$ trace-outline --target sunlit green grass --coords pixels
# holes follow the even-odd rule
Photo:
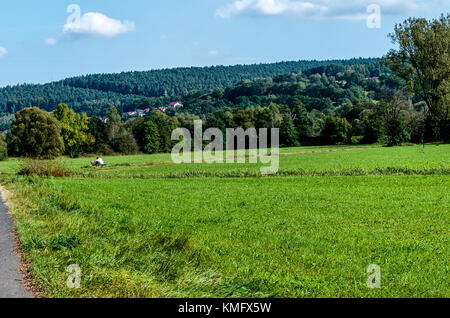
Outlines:
[[[30,256],[36,281],[45,288],[48,297],[105,297],[364,297],[448,297],[448,246],[450,197],[448,192],[450,176],[391,176],[383,177],[274,178],[260,179],[256,178],[224,179],[216,178],[124,180],[58,179],[25,193],[35,201],[27,210],[16,213],[23,248]],[[83,289],[70,291],[65,285],[65,268],[72,263],[80,265],[83,272]],[[368,264],[378,264],[382,271],[382,289],[372,290],[366,286]]]
[[[295,170],[314,171],[339,171],[351,169],[363,169],[369,171],[378,168],[406,168],[413,169],[450,168],[450,145],[443,145],[439,146],[429,145],[424,149],[420,146],[385,148],[380,147],[372,148],[331,148],[295,148],[281,151],[279,171],[283,172]],[[186,172],[206,172],[219,174],[224,172],[239,171],[259,172],[262,166],[267,166],[260,163],[254,164],[219,164],[213,163],[191,164],[173,164],[169,156],[163,157],[139,156],[130,158],[128,163],[122,158],[107,158],[112,165],[107,169],[81,169],[85,172],[91,172],[99,177],[106,175],[140,177],[160,175],[164,176],[182,174]]]
[[[426,145],[424,149],[422,146],[413,146],[389,148],[368,146],[336,146],[287,148],[280,150],[280,171],[298,169],[318,171],[353,169],[357,168],[371,170],[377,168],[385,168],[389,167],[418,169],[431,168],[450,168],[450,145]],[[248,163],[248,157],[246,164],[217,164],[213,163],[191,164],[173,164],[170,154],[158,154],[154,155],[116,156],[102,157],[109,167],[101,169],[90,167],[90,161],[94,161],[95,157],[71,159],[61,159],[68,168],[76,172],[93,172],[101,174],[107,174],[113,172],[115,176],[126,175],[161,175],[179,173],[185,171],[232,171],[236,170],[245,171],[259,171],[263,163],[253,164]],[[17,172],[21,160],[14,159],[0,162],[0,173],[12,173]]]
[[[448,297],[450,186],[450,145],[428,145],[424,148],[417,146],[389,148],[377,147],[309,147],[281,149],[280,171],[317,171],[328,172],[319,177],[300,176],[248,177],[233,178],[233,172],[258,172],[261,164],[172,164],[170,154],[105,157],[108,168],[89,168],[89,161],[96,158],[63,159],[66,166],[75,174],[70,178],[26,178],[15,176],[20,161],[12,160],[0,163],[0,177],[4,185],[14,192],[11,209],[16,220],[21,243],[36,283],[43,288],[45,297]],[[352,168],[367,171],[385,168],[411,169],[411,175],[390,175],[332,176],[332,172],[344,172]],[[82,270],[82,288],[78,290],[66,288],[67,268],[71,264],[78,264]],[[381,267],[382,279],[381,290],[368,289],[366,266],[375,263]],[[421,170],[438,169],[429,175],[418,175]],[[203,172],[205,177],[191,177]]]

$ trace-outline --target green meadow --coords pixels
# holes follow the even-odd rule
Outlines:
[[[25,259],[29,262],[34,282],[41,290],[43,297],[365,297],[449,297],[450,145],[425,145],[388,148],[371,146],[306,147],[281,149],[279,174],[272,176],[262,176],[259,171],[262,164],[172,164],[170,154],[105,157],[107,168],[91,168],[89,162],[93,158],[59,159],[72,173],[72,177],[48,178],[17,176],[21,161],[13,160],[0,163],[0,177],[2,185],[11,191],[10,208],[15,221]],[[67,266],[77,263],[81,270],[81,289],[67,288]],[[377,264],[381,270],[381,289],[370,289],[367,285],[367,266]]]

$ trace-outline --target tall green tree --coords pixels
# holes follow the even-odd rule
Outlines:
[[[329,116],[326,121],[324,128],[322,132],[322,138],[324,142],[332,144],[347,143],[350,139],[351,125],[346,118],[342,118],[334,116]]]
[[[299,145],[298,144],[298,135],[291,116],[289,113],[285,113],[282,121],[280,127],[280,144],[285,147],[290,147]]]
[[[307,111],[304,105],[299,99],[295,99],[292,104],[292,110],[294,118],[293,121],[298,134],[298,139],[301,143],[306,140],[311,136],[312,124]]]
[[[382,136],[384,131],[383,128],[383,123],[381,119],[377,116],[374,114],[370,114],[364,118],[362,122],[362,126],[364,131],[362,143],[367,144],[377,143]]]
[[[179,126],[178,120],[174,117],[170,117],[165,114],[161,112],[157,111],[151,118],[151,120],[157,127],[159,135],[159,151],[163,153],[167,153],[171,151],[174,143],[171,139],[172,131]]]
[[[106,132],[106,126],[104,122],[99,118],[95,116],[94,116],[90,118],[89,117],[89,121],[88,125],[89,129],[89,133],[93,136],[95,140],[95,144],[93,144],[91,148],[90,146],[90,151],[94,151],[94,152],[99,150],[101,146],[108,143],[108,140]]]
[[[405,88],[409,91],[418,95],[425,101],[434,123],[434,130],[437,138],[448,138],[449,128],[450,86],[450,13],[437,19],[428,20],[421,18],[410,18],[402,23],[395,26],[394,33],[390,35],[393,42],[399,46],[398,50],[392,50],[388,53],[386,61],[390,65],[392,69],[405,83]]]
[[[267,128],[272,128],[274,115],[272,113],[271,109],[268,107],[257,107],[255,111],[255,127],[256,129]]]
[[[118,150],[118,145],[119,139],[122,135],[125,129],[121,119],[120,115],[115,107],[111,105],[108,109],[107,113],[106,128],[105,126],[106,131],[106,135],[108,139],[109,144],[115,149],[113,150]]]
[[[59,104],[53,112],[53,114],[60,123],[61,127],[61,135],[63,139],[66,153],[73,158],[78,156],[95,142],[94,138],[89,131],[89,121],[86,114],[77,114],[65,104]]]
[[[41,110],[38,108],[35,107],[31,108],[26,108],[15,114],[15,121],[12,126],[10,134],[8,149],[12,149],[16,155],[20,156],[38,158],[46,158],[50,159],[63,154],[65,149],[63,139],[60,134],[61,130],[60,122],[51,114]]]
[[[381,118],[383,125],[383,130],[387,146],[396,146],[409,141],[410,137],[410,134],[407,128],[406,121],[403,115],[410,104],[407,98],[401,91],[395,90],[387,90],[383,93],[383,97],[381,100],[376,106],[376,112],[379,118]]]
[[[134,117],[127,120],[124,125],[126,130],[131,133],[134,137],[136,141],[139,148],[143,151],[146,144],[145,141],[145,129],[144,127],[145,119],[141,117]]]
[[[189,130],[192,136],[194,135],[194,121],[199,120],[200,120],[200,117],[199,116],[187,113],[180,113],[182,114],[177,114],[177,116],[176,117],[179,123],[180,127],[185,128]]]
[[[147,153],[151,154],[156,153],[159,151],[160,147],[160,136],[156,124],[151,121],[147,121],[143,124],[144,128],[144,135],[145,135],[144,139],[145,143],[144,150]]]

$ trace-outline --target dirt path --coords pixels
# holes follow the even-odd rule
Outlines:
[[[14,225],[8,213],[8,210],[3,201],[3,195],[1,195],[0,200],[0,298],[32,298],[33,296],[25,287],[23,281],[23,277],[20,271],[20,259],[18,254],[16,253],[13,233]]]

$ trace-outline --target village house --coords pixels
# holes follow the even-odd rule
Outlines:
[[[171,102],[168,106],[168,108],[172,109],[175,108],[183,107],[183,104],[180,102]]]
[[[143,117],[147,116],[152,112],[152,108],[147,108],[145,109],[136,109],[135,111],[122,113],[124,117],[132,117],[136,116]],[[160,107],[153,110],[158,110],[165,113],[166,111],[170,109],[174,109],[183,107],[183,104],[180,102],[172,102],[166,107]]]

